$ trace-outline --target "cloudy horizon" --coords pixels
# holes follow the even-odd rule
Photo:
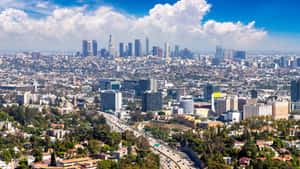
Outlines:
[[[119,42],[131,42],[135,39],[141,39],[144,45],[144,37],[149,37],[151,46],[156,45],[163,46],[164,42],[168,42],[172,45],[178,44],[182,47],[186,47],[196,51],[213,51],[216,45],[221,45],[227,48],[250,50],[257,50],[293,52],[298,52],[299,37],[295,37],[270,33],[267,27],[256,26],[256,20],[252,20],[248,22],[238,21],[219,21],[213,18],[207,18],[214,4],[210,3],[205,0],[181,0],[174,3],[158,3],[145,14],[141,16],[123,10],[110,4],[101,3],[96,5],[77,0],[77,5],[66,6],[59,4],[54,1],[38,1],[12,0],[4,0],[0,2],[0,36],[2,40],[0,46],[0,51],[40,50],[57,51],[61,50],[66,51],[75,51],[81,49],[81,41],[85,39],[97,40],[101,48],[107,47],[109,34],[112,33],[114,40],[114,44],[117,48]]]

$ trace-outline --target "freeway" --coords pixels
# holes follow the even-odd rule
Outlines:
[[[194,164],[186,154],[180,151],[172,149],[172,148],[167,145],[167,144],[160,140],[158,140],[149,135],[147,135],[143,132],[141,132],[132,128],[126,124],[126,123],[119,119],[115,116],[114,115],[102,112],[98,113],[101,114],[106,118],[108,126],[109,124],[111,128],[111,129],[116,132],[123,132],[127,130],[132,131],[136,137],[138,137],[142,135],[146,138],[147,138],[149,142],[152,147],[152,151],[160,155],[161,163],[161,168],[166,169],[177,169],[175,168],[182,169],[195,169]]]

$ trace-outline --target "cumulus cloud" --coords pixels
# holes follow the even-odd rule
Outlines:
[[[226,46],[231,46],[246,47],[264,38],[268,34],[264,30],[255,28],[255,22],[244,24],[240,22],[235,23],[229,22],[219,22],[212,20],[203,22],[203,18],[209,11],[212,6],[204,0],[181,0],[173,5],[167,4],[157,4],[154,8],[149,11],[149,14],[143,17],[135,17],[135,16],[118,12],[114,8],[106,6],[101,6],[96,10],[92,11],[88,11],[85,6],[65,8],[59,7],[54,9],[47,16],[40,18],[33,18],[21,9],[11,8],[7,8],[0,12],[0,34],[2,41],[0,44],[0,49],[9,48],[34,49],[80,49],[81,39],[95,39],[99,40],[101,45],[106,45],[109,33],[114,34],[115,42],[122,41],[127,42],[137,38],[149,37],[153,44],[161,44],[165,41],[167,41],[196,49],[210,45],[222,44]],[[42,3],[36,3],[37,8],[44,8],[48,4]]]

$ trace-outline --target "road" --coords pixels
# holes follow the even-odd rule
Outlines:
[[[186,154],[180,151],[173,149],[170,147],[165,143],[150,136],[151,135],[147,135],[142,131],[138,131],[128,126],[126,123],[119,119],[115,116],[114,115],[102,112],[98,113],[101,114],[106,118],[107,123],[111,128],[113,131],[118,132],[123,132],[127,130],[132,131],[136,137],[138,137],[142,135],[146,138],[147,138],[149,142],[152,147],[152,151],[155,153],[160,155],[160,160],[161,168],[166,169],[195,169],[194,164]],[[157,144],[159,144],[159,146],[153,146]]]

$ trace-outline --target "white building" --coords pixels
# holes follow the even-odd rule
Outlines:
[[[186,114],[193,114],[194,112],[194,104],[193,97],[191,96],[182,96],[179,98],[180,102],[180,108],[184,109],[183,110],[183,113]]]
[[[243,117],[243,121],[244,120],[248,118],[256,116],[272,116],[272,105],[265,104],[261,103],[256,103],[258,104],[248,104],[244,105]]]
[[[33,94],[29,92],[25,92],[24,94],[24,98],[23,103],[25,105],[37,103],[39,102],[39,95],[37,94]]]
[[[240,121],[241,119],[241,113],[239,112],[229,112],[227,118],[228,116],[228,120],[233,122],[236,123]]]
[[[219,115],[225,112],[230,111],[238,111],[238,96],[232,95],[232,96],[225,93],[213,93],[212,96],[212,111]]]

